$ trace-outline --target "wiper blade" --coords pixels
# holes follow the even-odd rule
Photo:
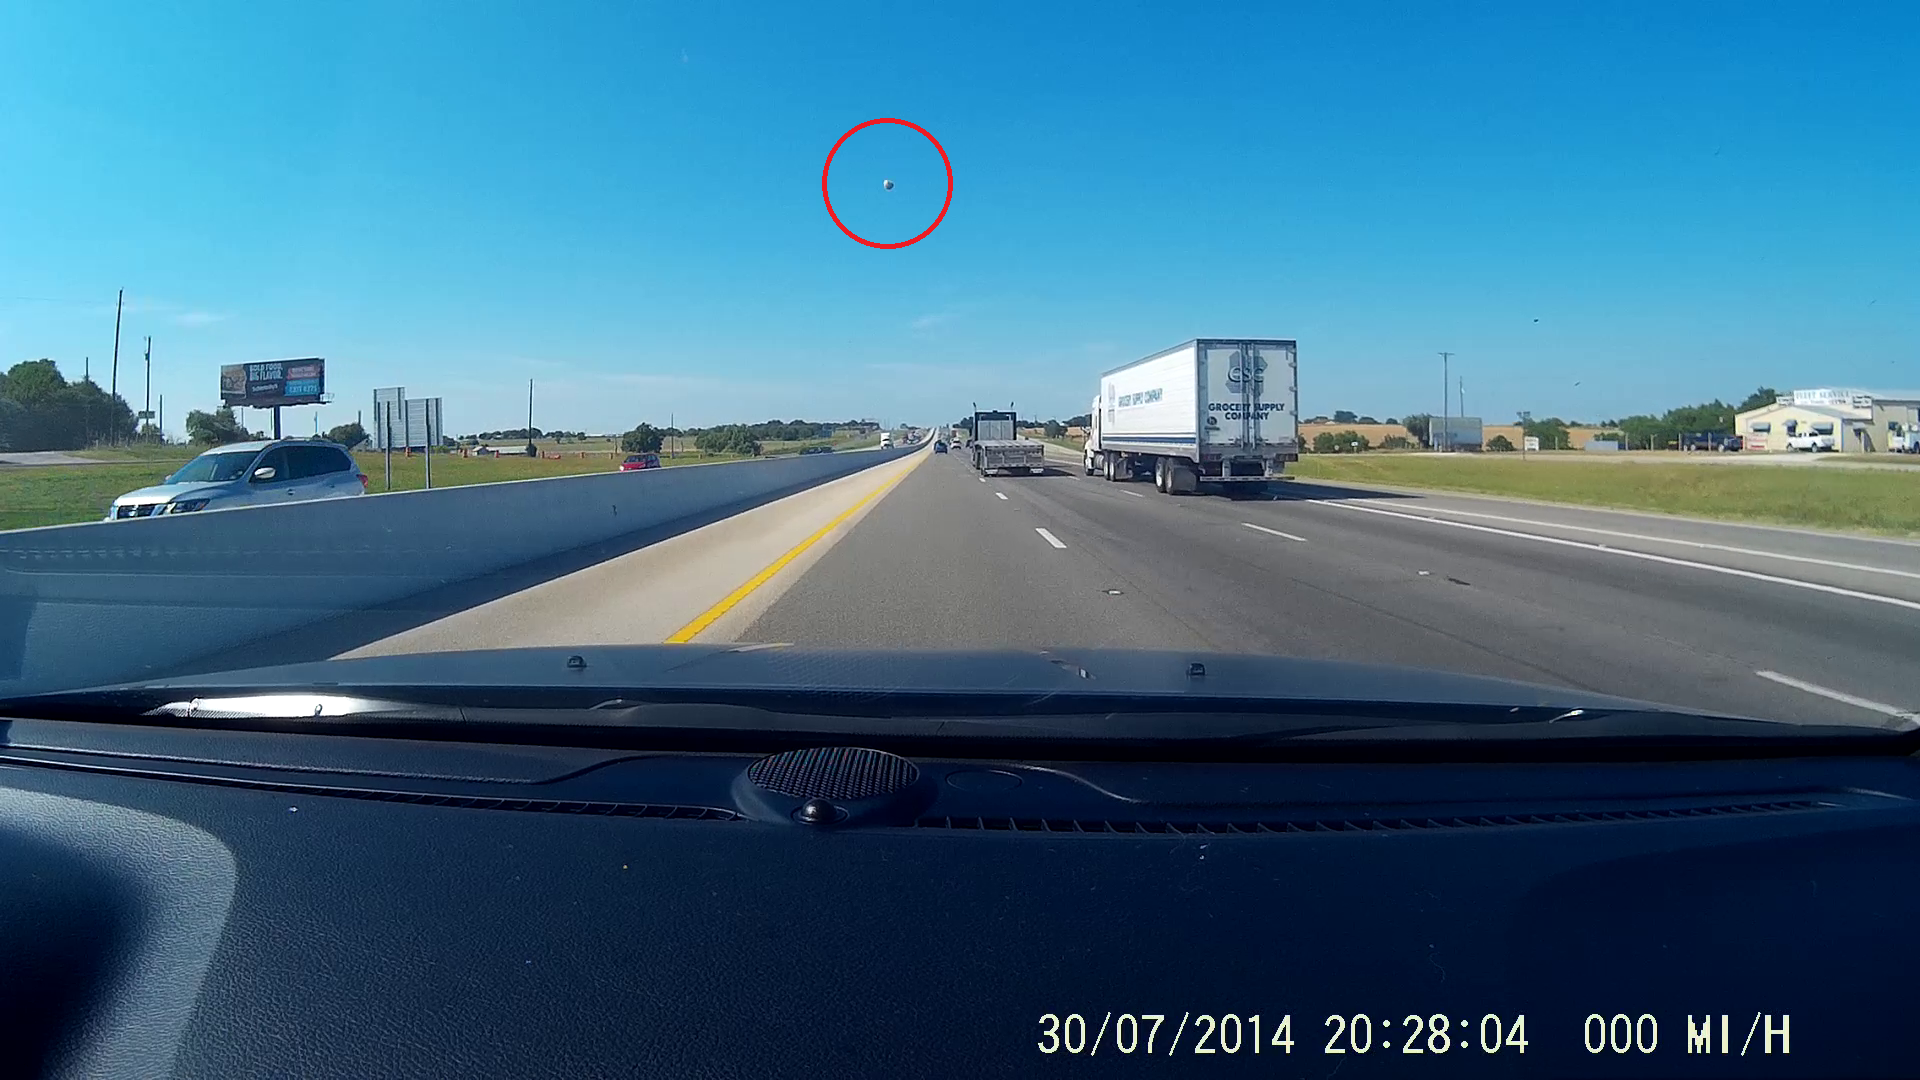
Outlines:
[[[556,692],[553,688],[369,687],[342,686],[211,688],[136,686],[0,700],[0,717],[150,724],[446,741],[596,746],[662,751],[770,751],[811,746],[857,744],[923,756],[1184,761],[1332,758],[1354,760],[1623,759],[1637,756],[1787,756],[1828,753],[1906,754],[1920,749],[1914,724],[1893,728],[1805,725],[1661,710],[1601,709],[1444,702],[1191,699],[1163,695],[957,694],[731,691]]]

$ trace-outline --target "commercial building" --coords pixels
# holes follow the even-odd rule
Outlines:
[[[1776,399],[1775,403],[1737,414],[1734,428],[1748,450],[1787,451],[1789,438],[1797,432],[1834,436],[1836,450],[1843,452],[1872,453],[1912,447],[1915,434],[1920,434],[1920,391],[1872,391],[1831,387],[1796,390]]]

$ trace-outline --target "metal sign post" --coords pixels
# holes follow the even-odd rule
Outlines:
[[[392,405],[389,401],[385,406],[384,431],[388,436],[383,439],[386,477],[386,490],[390,493],[393,489],[392,460],[392,441],[391,437],[392,423]]]

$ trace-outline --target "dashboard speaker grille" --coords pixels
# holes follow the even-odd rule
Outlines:
[[[821,798],[839,800],[860,800],[892,794],[912,785],[919,777],[918,767],[903,757],[882,751],[847,747],[824,747],[789,751],[756,760],[747,771],[747,779],[757,787],[793,798]]]

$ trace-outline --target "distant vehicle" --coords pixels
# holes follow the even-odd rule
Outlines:
[[[161,484],[138,489],[114,499],[105,520],[123,520],[240,507],[365,495],[368,479],[344,448],[335,443],[307,438],[227,444],[207,451],[185,464]]]
[[[1295,341],[1276,339],[1198,339],[1107,372],[1101,377],[1099,395],[1093,400],[1084,456],[1085,472],[1119,482],[1151,475],[1158,491],[1183,495],[1203,490],[1254,492],[1284,473],[1286,463],[1298,461],[1300,446],[1297,418],[1297,350]]]
[[[1044,445],[1038,441],[1019,437],[1017,415],[1013,410],[977,411],[973,415],[973,438],[970,444],[973,467],[984,477],[987,473],[1024,469],[1036,474],[1044,471]]]
[[[1795,452],[1833,452],[1837,449],[1835,437],[1831,431],[1822,432],[1810,428],[1798,430],[1789,434],[1787,442],[1789,450]]]
[[[657,453],[641,453],[629,455],[619,466],[619,471],[634,471],[661,468],[661,463]]]
[[[933,452],[937,454],[944,454],[948,452],[948,448],[946,442],[942,441],[935,441],[933,445]]]
[[[810,455],[830,453],[835,449],[830,445],[812,445],[802,448],[798,453],[802,455]]]
[[[1904,425],[1898,421],[1889,421],[1888,450],[1895,453],[1920,454],[1920,425]]]
[[[880,436],[880,440],[879,444],[880,448],[891,448],[893,445],[893,438],[891,432],[883,432]]]
[[[1681,450],[1702,451],[1737,452],[1745,448],[1742,436],[1713,432],[1686,434],[1680,440]]]

